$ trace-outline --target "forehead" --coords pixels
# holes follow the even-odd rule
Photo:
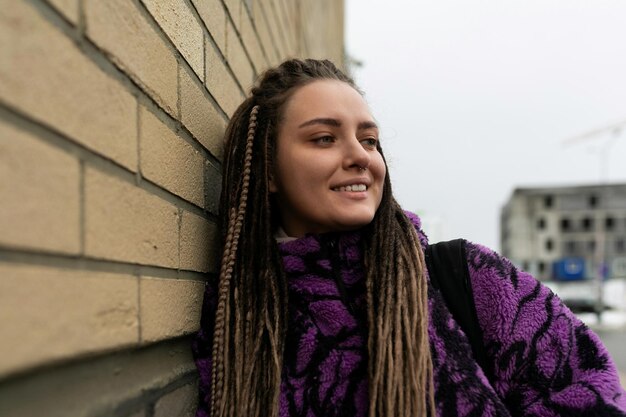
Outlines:
[[[368,106],[361,94],[348,84],[337,80],[318,80],[297,89],[287,101],[283,115],[283,121],[287,123],[318,117],[329,117],[361,121],[373,119]]]

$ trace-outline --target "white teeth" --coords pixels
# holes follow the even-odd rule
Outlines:
[[[350,185],[346,186],[338,187],[333,188],[333,190],[338,191],[359,192],[366,191],[368,187],[364,184],[353,184],[355,185]]]

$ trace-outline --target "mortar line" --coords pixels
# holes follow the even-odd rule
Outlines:
[[[180,273],[181,267],[181,247],[182,225],[182,217],[183,213],[182,209],[179,208],[178,213],[177,225],[178,229],[178,269],[177,269]]]
[[[225,30],[225,47],[228,52],[229,46],[228,26],[230,22],[236,37],[240,40],[240,44],[249,63],[253,71],[254,77],[255,79],[258,75],[257,70],[254,65],[250,55],[247,50],[243,41],[235,24],[230,11],[226,5],[223,0],[221,3],[226,15]],[[236,83],[239,87],[244,96],[247,96],[246,92],[231,66],[230,62],[227,57],[225,52],[223,55],[227,68],[231,73]],[[219,51],[219,47],[215,48]],[[260,45],[262,43],[259,41]]]
[[[290,38],[289,33],[287,33],[285,29],[290,30],[289,24],[288,20],[284,19],[285,16],[282,11],[277,10],[281,8],[280,3],[278,6],[274,1],[270,1],[270,6],[275,17],[276,18],[277,26],[280,26],[283,30],[279,31],[281,32],[285,47],[289,50],[292,45],[292,41]]]
[[[141,312],[141,275],[138,270],[136,275],[137,283],[137,312],[138,334],[138,343],[141,344],[143,343],[142,325]]]
[[[136,97],[136,140],[137,166],[137,170],[135,175],[136,185],[138,186],[142,183],[141,162],[141,144],[140,142],[142,138],[141,135],[141,113],[142,115],[141,105]]]
[[[182,118],[182,104],[181,83],[181,65],[178,58],[176,59],[177,65],[177,116],[180,121]]]
[[[87,24],[84,4],[84,0],[79,0],[77,5],[78,9],[78,26],[77,28],[78,32],[78,36],[83,37],[84,39],[87,29]]]
[[[85,179],[85,162],[81,157],[79,160],[79,229],[79,252],[83,257],[85,254],[86,229],[85,192],[86,188]]]
[[[86,58],[103,72],[119,82],[131,94],[137,96],[142,104],[149,103],[153,109],[158,109],[161,121],[165,118],[188,135],[185,139],[191,143],[207,157],[216,159],[214,155],[183,126],[180,120],[176,120],[155,101],[151,96],[144,92],[140,86],[131,77],[109,60],[106,53],[86,36],[78,35],[75,29],[59,16],[57,11],[50,5],[40,0],[30,0],[42,14],[45,19],[73,41]],[[181,58],[193,74],[194,72],[175,47],[163,33],[159,25],[142,5],[138,10],[166,44],[175,57]],[[214,108],[224,121],[228,123],[229,117],[212,95],[209,94],[209,101]],[[136,5],[138,0],[134,0]]]
[[[202,76],[203,76],[201,81],[207,90],[208,92],[208,88],[206,88],[207,78],[207,63],[206,65],[207,56],[206,51],[207,37],[205,33],[205,29],[201,19],[200,20],[199,18],[202,32],[202,63],[203,69]],[[192,14],[194,13],[192,10]]]
[[[179,66],[185,65],[191,74],[199,79],[194,70],[173,42],[145,6],[142,1],[138,0],[133,1],[146,20],[159,35],[164,42],[165,42],[169,49],[173,51],[174,55],[177,59]],[[211,103],[224,120],[228,122],[229,118],[225,111],[211,94],[209,94]],[[202,29],[201,19],[199,19],[199,15],[195,9],[190,9],[195,19],[199,21]],[[179,110],[178,118],[181,119],[181,115]]]
[[[268,53],[267,53],[258,33],[258,30],[256,26],[256,23],[252,16],[250,11],[247,6],[245,6],[247,17],[253,30],[255,38],[256,38],[259,45],[261,49],[262,54],[265,61],[265,65],[268,66],[270,62],[268,57]]]
[[[269,23],[269,21],[266,15],[265,10],[262,4],[258,3],[259,10],[261,18],[259,20],[263,20],[267,29],[269,35],[272,43],[274,47],[274,51],[279,60],[279,61],[284,59],[284,56],[282,54],[277,41]]]
[[[68,254],[43,252],[37,249],[18,249],[0,245],[0,262],[5,263],[47,267],[57,269],[65,269],[78,271],[101,272],[124,275],[146,275],[160,278],[189,280],[196,281],[206,281],[215,276],[217,272],[202,272],[187,270],[182,270],[178,268],[149,265],[144,265],[123,261],[98,259],[85,256],[67,255]]]
[[[207,37],[205,33],[204,34],[204,29],[203,27],[202,46],[203,62],[203,66],[204,70],[202,76],[203,74],[203,76],[201,81],[204,85],[206,89],[207,79],[207,67],[206,63],[207,57],[206,51],[207,43]]]
[[[33,119],[28,115],[0,103],[0,119],[20,129],[33,134],[43,141],[84,161],[86,166],[95,168],[118,179],[131,184],[176,206],[198,215],[215,223],[217,218],[216,213],[211,213],[147,179],[142,179],[141,184],[136,184],[136,174],[114,161],[94,152],[82,144],[76,142],[55,129]],[[220,166],[220,162],[216,162],[211,158],[205,158],[214,165]]]

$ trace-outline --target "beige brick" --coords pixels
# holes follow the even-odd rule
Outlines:
[[[256,22],[257,20],[261,18],[261,12],[259,8],[259,0],[250,0],[249,3],[249,7],[250,13],[252,20]]]
[[[217,228],[214,224],[203,218],[189,212],[184,211],[182,217],[181,227],[180,256],[181,261],[180,266],[181,269],[205,272],[212,272],[218,269],[216,252],[217,250]]]
[[[268,24],[260,9],[261,5],[256,1],[253,8],[255,12],[254,19],[256,29],[261,43],[266,53],[270,65],[274,66],[282,61],[282,55],[279,51],[278,46],[273,40],[272,36],[269,30]]]
[[[288,55],[293,55],[295,51],[294,44],[294,38],[295,33],[292,31],[292,27],[285,13],[281,0],[268,0],[271,4],[270,10],[273,12],[277,30],[281,33]]]
[[[198,391],[198,385],[194,383],[186,385],[165,395],[156,402],[154,410],[154,417],[192,417],[195,413],[197,403]]]
[[[211,43],[207,41],[206,48],[206,86],[218,103],[228,116],[232,115],[239,105],[245,98],[230,72],[227,69],[221,58]]]
[[[77,159],[37,138],[31,134],[0,121],[0,202],[0,245],[22,248],[45,250],[77,255],[80,249],[79,210],[79,163]]]
[[[291,26],[294,32],[294,34],[298,32],[296,27],[297,23],[296,5],[294,1],[288,0],[279,0],[282,4],[288,22]]]
[[[205,209],[213,214],[217,214],[219,209],[219,202],[221,190],[221,170],[208,160],[205,163]]]
[[[224,0],[224,2],[236,27],[239,28],[240,26],[241,17],[243,5],[242,4],[242,0]]]
[[[78,355],[138,343],[138,289],[137,278],[129,275],[119,275],[106,273],[68,270],[26,265],[0,263],[0,320],[3,324],[0,333],[0,375],[5,375],[21,369]]]
[[[252,63],[256,73],[259,74],[268,67],[268,64],[253,26],[247,12],[243,13],[240,33],[245,47],[249,54],[252,60]]]
[[[179,336],[197,331],[200,321],[200,315],[203,298],[204,282],[184,280],[147,277],[142,276],[140,282],[140,308],[141,336],[142,342],[152,342]]]
[[[85,252],[87,256],[98,258],[174,268],[178,268],[178,212],[175,206],[143,190],[121,180],[103,173],[88,166],[85,172]]]
[[[290,55],[289,54],[282,31],[282,27],[275,14],[272,7],[271,0],[259,0],[259,6],[262,10],[262,18],[266,23],[278,53],[280,62]],[[307,19],[311,19],[311,16],[305,14]],[[306,5],[302,4],[302,8],[306,7]]]
[[[289,28],[290,34],[290,39],[292,44],[292,48],[295,54],[297,52],[299,37],[299,29],[297,26],[297,16],[292,6],[290,1],[280,0],[283,4],[284,15]]]
[[[227,17],[222,2],[219,0],[192,0],[192,1],[205,25],[219,48],[225,55],[226,49],[226,25]]]
[[[299,43],[298,47],[301,54],[306,54],[308,50],[308,43],[313,40],[309,38],[311,33],[310,31],[312,26],[309,22],[305,17],[310,16],[310,19],[315,22],[319,22],[319,17],[317,12],[315,9],[311,8],[309,4],[302,4],[298,11],[298,17]],[[325,36],[320,33],[320,37]]]
[[[287,0],[281,0],[284,5],[283,8],[285,15],[286,20],[289,26],[291,42],[295,53],[297,52],[299,37],[299,28],[297,24],[297,17],[296,10],[294,6],[291,1]]]
[[[319,3],[302,3],[302,7],[300,11],[301,15],[303,42],[307,47],[304,53],[311,58],[328,58],[340,66],[343,66],[344,56],[344,44],[343,40],[344,36],[343,17],[344,17],[343,2],[336,2],[333,0],[320,0]]]
[[[251,86],[255,77],[254,70],[250,62],[232,25],[227,24],[227,52],[226,57],[229,64],[242,87],[246,92]]]
[[[169,385],[196,372],[189,345],[191,339],[187,337],[136,348],[113,352],[109,354],[88,357],[51,368],[38,370],[22,377],[3,382],[0,392],[0,416],[5,417],[30,417],[34,416],[57,417],[80,416],[122,416],[116,409],[123,404],[141,405],[151,400],[149,393],[161,391]],[[152,416],[151,411],[145,415]]]
[[[203,33],[202,28],[193,14],[189,9],[185,0],[142,0],[145,6],[189,64],[198,77],[202,78],[204,72],[203,43]]]
[[[56,28],[43,18],[41,13],[28,3],[0,0],[0,101],[18,109],[34,118],[42,121],[87,147],[112,159],[130,169],[135,170],[137,161],[136,122],[136,100],[122,85],[103,72],[78,49],[72,40],[66,37]]]
[[[78,7],[79,0],[48,0],[53,6],[56,9],[68,20],[75,25],[78,23],[79,16]]]
[[[176,116],[177,104],[177,62],[173,52],[145,19],[132,1],[124,0],[87,0],[84,5],[88,37],[101,47],[114,63],[125,72],[148,94],[162,107],[169,113]]]
[[[143,176],[170,191],[201,207],[204,205],[204,158],[200,153],[160,121],[153,113],[142,107],[140,111],[140,168]]]
[[[181,69],[180,74],[181,121],[198,141],[210,151],[216,158],[221,158],[223,151],[223,136],[225,131],[226,123],[222,116],[220,115],[208,98],[203,86],[202,87],[196,83],[185,69]]]

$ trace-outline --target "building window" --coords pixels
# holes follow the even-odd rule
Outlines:
[[[538,262],[538,270],[540,274],[543,274],[545,271],[545,263],[543,261],[539,261],[541,262]]]
[[[548,252],[552,251],[553,247],[553,243],[552,239],[547,239],[545,242],[545,247]]]
[[[562,218],[560,222],[561,226],[561,230],[564,232],[570,231],[571,229],[571,223],[570,219],[566,218]]]
[[[620,254],[626,252],[626,240],[624,239],[617,239],[615,242],[615,251]]]
[[[609,216],[605,218],[605,229],[608,230],[613,230],[615,226],[615,220],[614,218]]]
[[[529,269],[529,262],[527,261],[523,261],[522,264],[522,270],[524,271],[528,271]]]
[[[584,219],[583,217],[582,224],[583,230],[588,231],[592,230],[593,228],[593,219],[590,217],[585,217]]]
[[[566,241],[564,245],[564,251],[566,255],[571,256],[575,254],[576,250],[576,242],[574,241]]]
[[[539,218],[537,222],[537,227],[540,231],[541,230],[545,229],[546,226],[546,222],[544,218]]]
[[[549,208],[551,208],[553,205],[553,196],[551,195],[548,195],[544,196],[544,207]]]
[[[595,240],[591,240],[587,242],[587,250],[590,252],[594,252],[596,247],[596,242]]]
[[[598,197],[594,195],[590,195],[589,198],[588,203],[589,201],[589,207],[593,208],[597,207],[598,203]]]

